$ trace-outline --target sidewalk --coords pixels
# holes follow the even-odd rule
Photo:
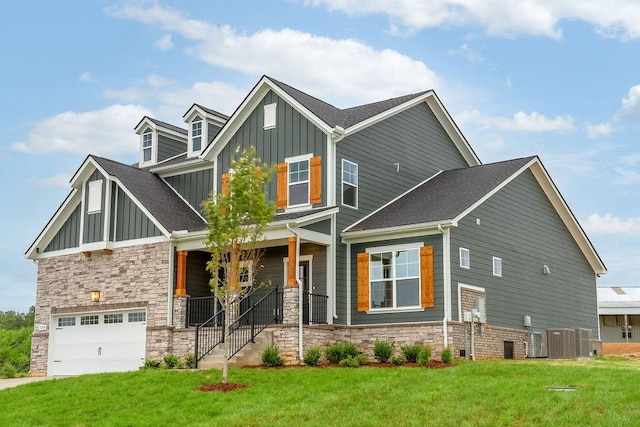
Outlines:
[[[22,378],[18,378],[0,379],[0,390],[8,388],[16,387],[20,385],[29,383],[39,381],[54,379],[54,377],[24,377]]]

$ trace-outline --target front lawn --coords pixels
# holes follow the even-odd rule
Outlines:
[[[637,386],[640,364],[626,361],[540,361],[506,361],[466,362],[447,369],[362,367],[357,369],[342,368],[230,369],[230,381],[244,384],[249,387],[228,393],[199,391],[198,386],[220,380],[220,371],[202,371],[148,370],[130,373],[91,375],[35,383],[0,391],[0,425],[15,426],[112,426],[245,426],[252,425],[287,426],[310,425],[325,426],[468,425],[472,426],[579,425],[617,426],[636,425],[640,417],[640,390]],[[575,387],[576,391],[550,391],[549,387]]]

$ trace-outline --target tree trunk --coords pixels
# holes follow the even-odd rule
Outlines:
[[[222,374],[222,383],[228,383],[228,364],[230,352],[230,339],[231,335],[230,331],[231,319],[231,304],[229,303],[230,299],[227,298],[227,301],[225,309],[224,324],[224,332],[225,336],[224,347],[224,358]]]

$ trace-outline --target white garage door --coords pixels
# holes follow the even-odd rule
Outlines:
[[[146,341],[146,312],[143,308],[135,310],[58,315],[53,317],[50,329],[48,375],[76,375],[90,373],[115,372],[135,370],[144,365]]]

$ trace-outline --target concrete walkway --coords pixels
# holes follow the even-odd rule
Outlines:
[[[8,388],[12,388],[21,385],[33,382],[53,379],[56,377],[25,377],[21,378],[0,379],[0,390]]]

